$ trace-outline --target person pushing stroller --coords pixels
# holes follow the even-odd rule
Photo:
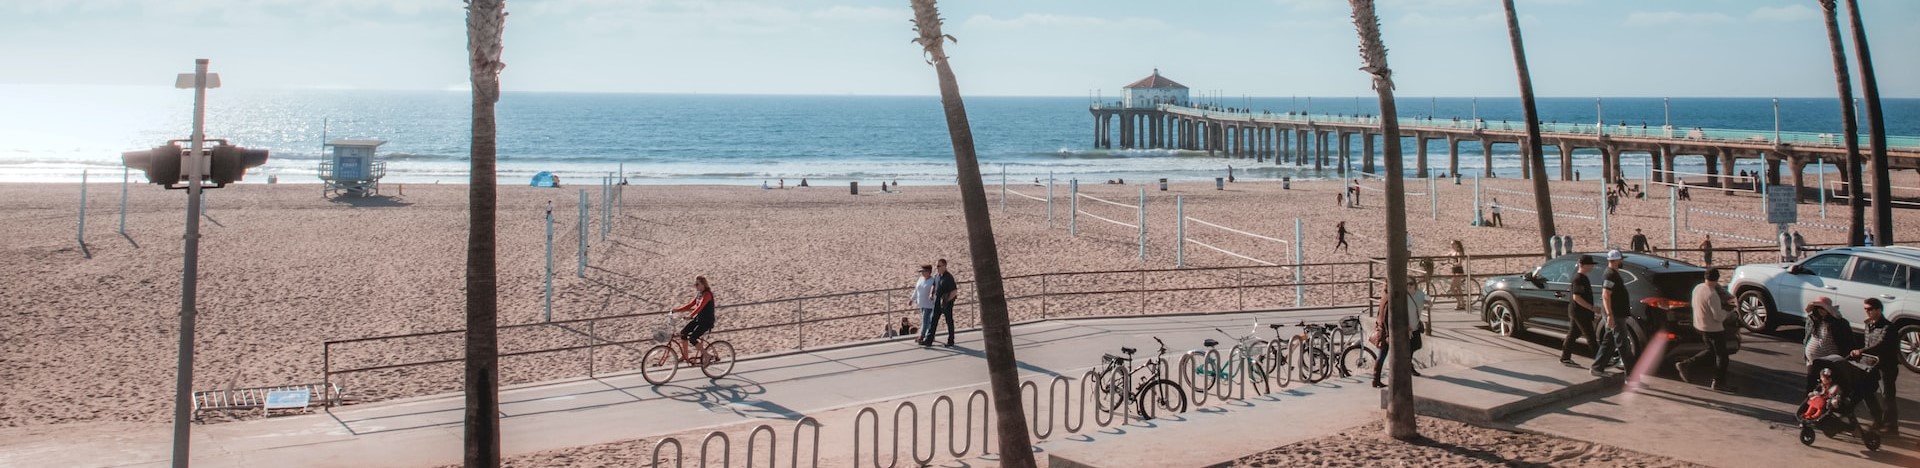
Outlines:
[[[1815,359],[1809,370],[1816,375],[1819,383],[1815,391],[1810,392],[1796,414],[1800,423],[1800,441],[1805,445],[1812,445],[1816,429],[1832,438],[1842,433],[1850,432],[1858,435],[1869,450],[1878,450],[1881,442],[1879,431],[1861,425],[1856,414],[1857,405],[1864,401],[1870,414],[1881,417],[1878,394],[1879,368],[1876,358],[1868,357],[1856,362],[1839,355],[1831,355]]]

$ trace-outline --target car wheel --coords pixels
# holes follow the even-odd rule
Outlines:
[[[1920,323],[1909,322],[1899,328],[1899,345],[1901,362],[1909,371],[1920,372]]]
[[[1775,306],[1772,300],[1764,290],[1757,288],[1749,288],[1741,291],[1737,300],[1736,307],[1742,327],[1749,331],[1760,333],[1772,332],[1777,325],[1774,316]]]
[[[1511,302],[1505,299],[1494,299],[1488,304],[1488,326],[1497,335],[1510,337],[1518,334],[1521,328],[1519,317]]]

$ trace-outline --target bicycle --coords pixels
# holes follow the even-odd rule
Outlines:
[[[1267,341],[1256,338],[1258,323],[1256,319],[1252,330],[1246,336],[1234,337],[1223,330],[1216,328],[1222,334],[1234,339],[1236,343],[1224,360],[1218,358],[1218,353],[1214,348],[1220,343],[1215,339],[1205,339],[1203,343],[1204,349],[1190,350],[1183,358],[1182,369],[1192,368],[1196,379],[1193,384],[1194,390],[1203,393],[1209,391],[1221,380],[1232,381],[1236,376],[1235,368],[1245,369],[1244,375],[1251,381],[1265,381],[1278,367],[1273,361],[1276,357]],[[1195,364],[1196,358],[1205,360]]]
[[[1186,396],[1179,384],[1164,377],[1162,363],[1167,348],[1164,342],[1154,337],[1159,346],[1159,357],[1139,367],[1132,367],[1133,355],[1138,350],[1128,347],[1120,348],[1125,357],[1103,353],[1101,368],[1097,377],[1097,389],[1096,404],[1099,411],[1111,413],[1124,412],[1127,406],[1136,406],[1142,420],[1151,420],[1162,412],[1180,413],[1186,410]],[[1134,373],[1145,371],[1138,386],[1131,385]]]
[[[1333,324],[1311,324],[1302,322],[1298,325],[1303,330],[1291,339],[1290,352],[1301,361],[1294,366],[1299,370],[1302,382],[1317,383],[1331,376],[1338,370],[1340,377],[1350,377],[1355,369],[1368,369],[1378,356],[1360,342],[1361,321],[1356,315],[1344,318]],[[1277,335],[1278,326],[1274,326]]]
[[[671,326],[676,323],[684,324],[685,320],[675,320],[669,317],[662,329],[655,332],[655,340],[664,342],[654,346],[644,353],[642,359],[642,378],[654,386],[663,385],[672,380],[682,363],[699,367],[704,375],[711,379],[719,379],[728,376],[734,367],[736,354],[733,346],[728,341],[707,339],[694,346],[701,355],[697,357],[690,357],[680,352],[676,344],[685,340],[676,334],[670,337],[663,336],[676,329]]]

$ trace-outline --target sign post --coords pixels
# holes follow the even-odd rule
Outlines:
[[[1789,186],[1772,186],[1767,188],[1766,195],[1766,202],[1767,222],[1777,225],[1776,239],[1780,240],[1780,245],[1783,261],[1789,256],[1788,247],[1791,243],[1788,233],[1788,225],[1797,223],[1797,193]]]

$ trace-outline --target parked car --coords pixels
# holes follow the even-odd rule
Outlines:
[[[1901,361],[1911,371],[1920,372],[1920,248],[1905,246],[1845,247],[1821,251],[1797,263],[1744,265],[1735,269],[1729,284],[1736,296],[1736,310],[1745,328],[1755,331],[1770,331],[1784,323],[1804,323],[1804,306],[1823,295],[1832,299],[1840,312],[1857,330],[1863,328],[1865,319],[1863,304],[1866,298],[1879,298],[1884,304],[1883,315],[1891,322],[1900,339]]]
[[[1567,310],[1570,300],[1569,289],[1580,256],[1593,256],[1598,264],[1590,273],[1594,303],[1601,305],[1606,266],[1602,252],[1568,254],[1549,260],[1528,273],[1490,278],[1483,285],[1482,318],[1497,335],[1512,336],[1531,330],[1544,331],[1551,336],[1562,337],[1571,330]],[[1630,346],[1644,352],[1653,332],[1666,332],[1668,343],[1662,355],[1662,362],[1695,353],[1704,347],[1700,335],[1691,325],[1693,309],[1687,302],[1694,287],[1704,281],[1705,269],[1679,260],[1645,254],[1626,252],[1622,268],[1632,305],[1632,319],[1628,322]]]

